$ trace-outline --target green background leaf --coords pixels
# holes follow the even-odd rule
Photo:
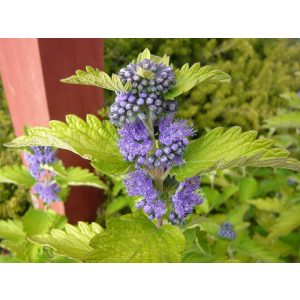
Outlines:
[[[6,166],[2,168],[0,168],[0,182],[5,183],[12,183],[17,185],[21,185],[25,186],[29,188],[30,187],[35,183],[35,179],[31,176],[29,172],[25,167],[17,165],[13,165],[9,166]]]
[[[266,120],[266,124],[265,127],[274,128],[300,128],[300,112],[291,112],[289,113],[288,113],[272,117]]]

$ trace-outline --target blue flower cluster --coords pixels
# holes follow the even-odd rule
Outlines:
[[[118,144],[120,151],[123,156],[125,160],[127,160],[131,162],[135,161],[141,164],[146,160],[146,156],[153,147],[153,142],[150,138],[149,133],[147,129],[141,120],[137,120],[132,124],[127,124],[122,128],[118,132],[121,138],[119,140]]]
[[[136,171],[130,173],[124,181],[129,195],[144,197],[136,205],[138,209],[143,209],[150,219],[161,219],[169,210],[169,220],[174,224],[182,223],[187,216],[192,213],[195,206],[201,204],[203,200],[199,193],[200,183],[200,177],[187,178],[184,182],[178,183],[178,188],[174,194],[164,191],[163,182],[172,166],[184,164],[183,154],[188,144],[188,138],[194,134],[194,130],[186,121],[174,119],[177,107],[177,102],[164,100],[164,95],[176,82],[172,67],[146,59],[136,64],[129,64],[118,73],[123,84],[130,82],[133,89],[126,93],[118,92],[115,101],[110,108],[110,120],[118,129],[119,138],[118,145],[121,153],[125,160],[135,163]]]
[[[50,165],[56,163],[58,160],[56,156],[56,151],[51,147],[45,146],[36,146],[31,148],[32,153],[25,153],[24,158],[27,164],[30,173],[37,181],[31,190],[40,197],[43,201],[43,202],[48,204],[54,201],[58,201],[59,199],[58,195],[60,188],[54,180],[55,174],[46,168],[45,169],[45,165]]]
[[[143,121],[147,119],[147,114],[153,121],[165,114],[174,113],[177,107],[177,103],[174,101],[165,101],[163,98],[163,94],[167,93],[171,87],[175,84],[175,76],[173,70],[173,68],[162,63],[157,63],[148,59],[145,59],[136,64],[130,64],[123,68],[119,72],[119,76],[122,83],[131,83],[132,88],[130,92],[117,92],[115,101],[110,108],[109,118],[112,123],[118,127],[122,127],[127,123],[133,123],[138,118]]]
[[[234,240],[236,238],[236,234],[233,230],[233,224],[229,222],[224,222],[221,226],[221,227],[218,233],[218,236],[224,239],[229,240]]]
[[[49,204],[55,201],[59,201],[59,197],[58,194],[60,190],[59,186],[54,182],[37,182],[33,187],[33,192],[38,195],[42,200],[43,198],[43,202]]]
[[[128,178],[124,180],[125,185],[130,196],[141,196],[145,198],[136,203],[136,208],[143,209],[146,214],[148,214],[150,219],[157,219],[162,217],[166,212],[166,208],[163,202],[158,199],[158,191],[154,188],[152,180],[150,176],[142,169],[137,169],[136,171],[129,174]]]
[[[199,205],[203,202],[203,198],[198,192],[200,185],[200,179],[199,175],[194,177],[185,179],[185,181],[180,183],[175,193],[172,198],[174,209],[169,216],[169,220],[174,224],[178,224],[182,222],[187,216],[193,212],[194,206]]]
[[[194,133],[193,129],[187,125],[187,124],[184,120],[178,121],[174,120],[172,114],[161,119],[158,124],[158,143],[157,147],[153,148],[155,142],[150,139],[150,136],[148,130],[142,121],[138,120],[131,124],[127,124],[122,128],[119,131],[120,138],[118,143],[121,153],[125,160],[143,165],[145,165],[150,168],[158,168],[165,169],[170,167],[173,165],[181,165],[183,162],[182,155],[188,143],[188,139],[186,139]]]
[[[56,151],[51,147],[45,146],[33,146],[35,147],[31,147],[32,153],[25,152],[24,157],[28,166],[30,173],[35,179],[39,180],[40,178],[41,177],[45,175],[46,171],[43,167],[43,165],[45,165],[52,164],[57,162],[56,153]]]
[[[149,59],[145,59],[140,62],[136,64],[130,64],[123,68],[119,72],[119,76],[123,84],[130,82],[133,88],[131,92],[135,94],[142,92],[154,93],[158,95],[167,93],[170,88],[175,84],[175,78],[173,70],[171,66],[167,66],[162,63],[157,63]]]
[[[177,103],[173,101],[165,101],[159,96],[154,93],[141,92],[138,96],[131,93],[117,93],[115,101],[110,108],[110,112],[109,114],[110,120],[115,126],[120,127],[127,123],[133,123],[137,119],[146,120],[147,116],[146,116],[149,112],[149,116],[152,120],[156,120],[160,116],[164,114],[175,112],[177,105]]]

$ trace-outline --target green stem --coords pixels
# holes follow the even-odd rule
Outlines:
[[[163,182],[164,184],[164,179],[161,177],[157,177],[153,179],[154,183],[155,186],[158,192],[162,194],[164,189],[164,187]]]
[[[162,195],[164,191],[164,181],[168,175],[169,174],[169,170],[165,171],[164,173],[161,169],[157,169],[151,170],[147,168],[146,169],[148,173],[151,177],[154,183],[154,185],[160,195]],[[155,151],[157,147],[154,132],[153,123],[148,114],[147,116],[147,120],[143,121],[143,123],[147,129],[151,140],[153,143],[152,151],[154,152]],[[163,222],[163,218],[162,217],[158,219],[157,220],[157,227],[158,227],[162,226]]]
[[[156,147],[156,143],[155,139],[154,132],[153,124],[149,116],[147,116],[147,120],[146,121],[142,121],[143,123],[147,129],[149,133],[150,138],[153,143],[153,147]]]

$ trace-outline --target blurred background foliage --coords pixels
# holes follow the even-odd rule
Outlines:
[[[237,125],[242,126],[244,130],[254,129],[259,130],[265,119],[275,115],[279,107],[285,107],[288,103],[279,95],[287,92],[300,90],[300,40],[292,39],[105,39],[105,71],[109,73],[117,73],[119,69],[137,56],[146,46],[153,53],[157,55],[169,54],[175,67],[179,67],[188,62],[192,64],[199,61],[202,65],[210,65],[230,74],[233,81],[229,84],[201,84],[179,99],[180,105],[178,117],[191,118],[198,129]],[[107,92],[106,97],[107,104],[112,102],[114,96]]]
[[[24,190],[24,188],[17,187],[12,184],[6,184],[0,183],[0,219],[16,218],[23,215],[29,206],[28,197],[28,191]],[[18,162],[21,163],[21,161],[17,151],[13,151],[3,146],[3,144],[13,139],[14,135],[7,105],[5,98],[3,87],[0,78],[0,168],[7,165],[17,164]]]

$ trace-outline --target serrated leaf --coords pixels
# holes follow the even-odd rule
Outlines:
[[[279,213],[283,211],[285,207],[285,203],[281,200],[276,198],[269,198],[261,199],[263,198],[259,198],[257,199],[249,200],[246,202],[256,207],[257,209],[268,212],[272,212]]]
[[[88,262],[179,262],[181,258],[181,253],[184,249],[185,245],[185,241],[184,237],[178,228],[170,225],[165,225],[158,228],[145,216],[140,214],[124,215],[119,218],[112,218],[107,221],[107,229],[102,233],[93,238],[90,245],[95,249],[87,255],[85,260]]]
[[[287,150],[273,147],[274,141],[265,139],[256,139],[257,135],[256,131],[250,131],[242,133],[240,127],[233,127],[225,131],[223,128],[216,128],[206,134],[202,137],[190,142],[184,155],[185,164],[181,167],[173,168],[171,174],[175,174],[178,181],[182,181],[186,178],[212,171],[229,168],[246,166],[259,167],[272,167],[283,168],[300,171],[300,162],[293,158],[289,158],[289,153]]]
[[[36,235],[29,237],[29,240],[37,244],[51,247],[55,250],[56,254],[83,261],[84,257],[93,249],[89,244],[91,239],[97,234],[104,230],[97,223],[87,224],[83,222],[79,222],[77,227],[69,224],[65,225],[65,230],[61,230],[55,229],[51,230],[50,234],[40,235]]]
[[[102,161],[97,160],[93,160],[91,164],[98,172],[108,175],[119,175],[124,174],[130,172],[134,170],[134,165],[125,161],[122,161],[122,163],[118,160],[112,161],[106,160],[100,160]]]
[[[28,262],[32,262],[36,259],[38,254],[39,248],[37,245],[33,244],[26,240],[24,240],[21,242],[17,242],[10,240],[4,240],[1,244],[3,247],[13,253],[19,258],[23,261]]]
[[[143,60],[146,59],[151,59],[151,54],[148,48],[144,49],[144,51],[140,53],[139,54],[136,60],[134,60],[134,63],[138,63]]]
[[[169,66],[170,58],[168,55],[165,55],[162,57],[154,55],[151,54],[149,50],[149,49],[146,48],[143,52],[139,53],[138,57],[132,61],[133,64],[137,64],[138,63],[145,59],[149,59],[157,63],[162,63],[166,65],[167,66]]]
[[[3,183],[12,183],[17,185],[21,185],[25,186],[29,188],[35,183],[35,179],[31,176],[29,172],[25,167],[17,165],[12,165],[10,166],[6,166],[2,168],[0,168],[0,182]]]
[[[85,169],[78,167],[70,167],[66,169],[64,173],[60,173],[56,168],[56,166],[53,166],[54,172],[55,170],[57,174],[59,174],[62,179],[67,185],[74,186],[91,186],[102,189],[106,189],[108,188],[106,184],[102,181],[100,180],[98,176],[91,172],[87,169]]]
[[[150,80],[155,78],[155,74],[152,71],[144,69],[140,67],[138,67],[136,73],[138,75],[143,78],[149,79]]]
[[[278,262],[282,261],[267,248],[259,244],[253,240],[247,239],[242,239],[244,240],[237,241],[234,245],[234,250],[240,254],[253,258],[256,262]]]
[[[263,127],[272,128],[300,128],[300,112],[291,112],[289,113],[280,115],[272,117],[266,120],[266,125]]]
[[[227,74],[218,70],[213,70],[207,66],[201,68],[200,63],[196,63],[192,66],[190,68],[188,64],[183,65],[181,69],[175,70],[175,74],[176,84],[164,95],[165,99],[173,99],[178,96],[190,90],[194,87],[203,82],[213,81],[218,82],[229,82],[232,78]]]
[[[170,64],[170,58],[169,56],[165,54],[163,57],[155,56],[156,55],[151,55],[151,60],[156,62],[157,63],[162,63],[167,66],[171,65]]]
[[[127,171],[132,164],[124,161],[119,151],[117,144],[117,133],[115,128],[109,121],[100,121],[95,115],[87,115],[86,121],[74,115],[66,115],[66,123],[59,121],[49,121],[49,127],[36,127],[28,129],[28,134],[17,138],[10,143],[6,144],[7,147],[49,146],[53,146],[57,148],[68,150],[77,154],[86,159],[91,160],[93,165],[97,166],[98,171],[108,175],[122,174]]]
[[[131,86],[132,85],[123,85],[120,79],[117,75],[113,74],[111,78],[108,74],[104,72],[89,66],[87,66],[86,71],[78,70],[76,71],[76,75],[73,75],[67,78],[61,80],[61,82],[73,84],[88,85],[99,87],[110,90],[115,91],[125,92],[130,90]]]
[[[6,239],[10,240],[14,242],[20,242],[24,241],[26,235],[23,229],[23,225],[21,221],[17,219],[13,220],[9,220],[5,221],[6,220],[0,220],[0,239]]]
[[[270,235],[269,233],[268,239],[271,240],[275,239],[281,236],[287,235],[288,234],[300,226],[300,205],[295,205],[282,213],[276,220],[274,224],[272,225]]]
[[[26,213],[23,218],[23,228],[27,235],[34,235],[47,233],[50,229],[55,227],[61,222],[66,222],[66,217],[58,215],[53,211],[51,210],[44,211],[35,209],[31,209],[26,212]]]

